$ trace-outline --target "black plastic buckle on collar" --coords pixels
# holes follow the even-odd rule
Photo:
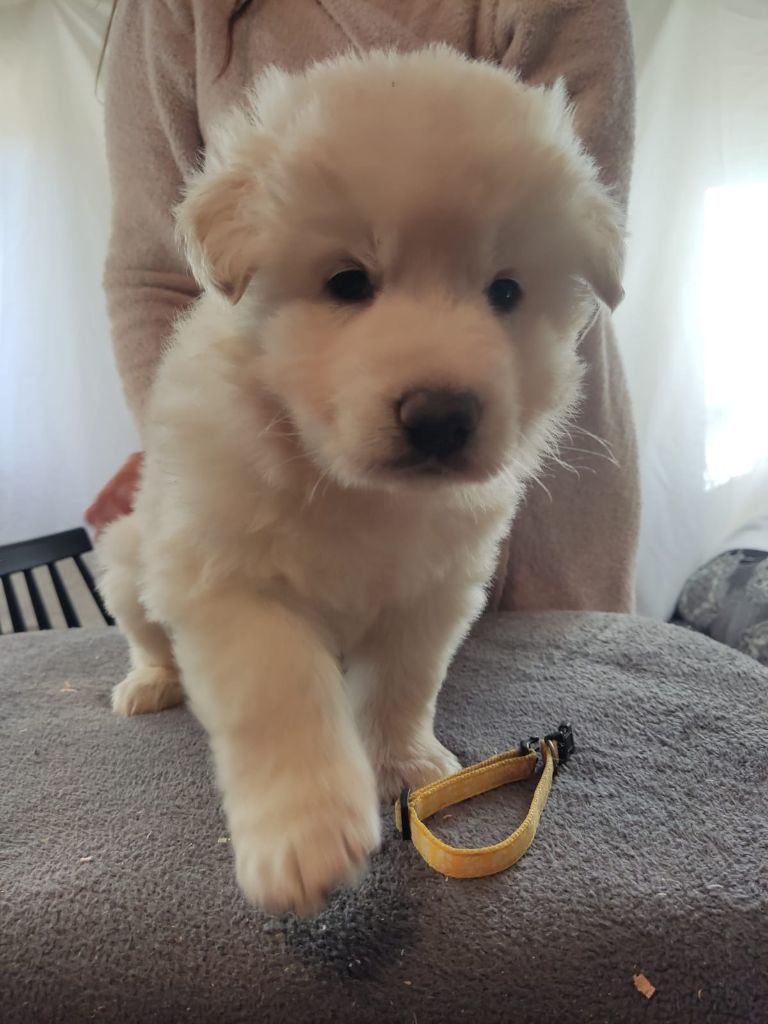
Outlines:
[[[557,743],[558,761],[554,771],[567,764],[570,758],[576,751],[573,729],[570,723],[561,723],[557,730],[546,735],[543,740]],[[528,741],[520,740],[520,754],[524,755],[540,750],[540,738],[532,736]]]
[[[399,798],[401,829],[401,839],[404,841],[411,841],[411,836],[410,817],[409,806],[410,788],[406,787],[401,792]]]
[[[556,766],[556,770],[561,767],[566,765],[572,756],[576,751],[573,729],[570,723],[561,723],[556,731],[544,736],[547,741],[556,742],[558,751],[558,762]]]

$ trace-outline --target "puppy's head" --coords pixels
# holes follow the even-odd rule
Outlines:
[[[362,486],[413,484],[416,480],[483,481],[506,469],[532,467],[550,428],[575,400],[581,370],[575,344],[600,300],[613,307],[621,297],[622,234],[618,214],[575,136],[564,90],[526,87],[505,71],[470,61],[443,47],[406,55],[378,54],[318,64],[299,77],[271,70],[256,86],[247,109],[234,114],[211,145],[207,164],[178,211],[191,265],[203,285],[237,304],[238,331],[250,339],[260,380],[293,423],[305,454],[343,484]]]

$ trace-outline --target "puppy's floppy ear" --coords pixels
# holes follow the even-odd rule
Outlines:
[[[234,304],[241,298],[258,264],[256,210],[260,188],[254,172],[240,169],[202,173],[188,188],[185,198],[176,208],[177,229],[195,277],[203,287],[214,288],[224,295]]]
[[[623,216],[618,206],[598,182],[592,181],[581,201],[581,213],[579,227],[578,256],[579,272],[595,293],[611,310],[615,309],[623,299],[622,275],[623,271],[625,242]]]
[[[599,180],[597,165],[584,148],[576,129],[576,113],[569,96],[565,79],[561,78],[537,94],[541,109],[540,122],[545,119],[550,133],[568,153],[568,170],[573,176],[569,197],[570,209],[569,218],[575,226],[574,259],[578,275],[584,279],[603,302],[613,310],[623,299],[622,278],[624,258],[624,218],[620,207],[613,200],[609,191]]]

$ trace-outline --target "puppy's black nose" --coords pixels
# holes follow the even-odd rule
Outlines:
[[[407,393],[397,404],[397,416],[404,434],[411,448],[422,457],[444,459],[458,453],[466,446],[477,426],[480,416],[480,402],[472,392],[441,389],[420,389]]]

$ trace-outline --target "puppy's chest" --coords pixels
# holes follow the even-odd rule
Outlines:
[[[382,607],[407,604],[447,574],[467,544],[467,527],[458,517],[445,513],[436,516],[417,509],[405,510],[395,507],[350,501],[341,507],[317,507],[289,516],[275,529],[269,545],[271,570],[297,592],[319,607],[354,616],[375,615]]]

